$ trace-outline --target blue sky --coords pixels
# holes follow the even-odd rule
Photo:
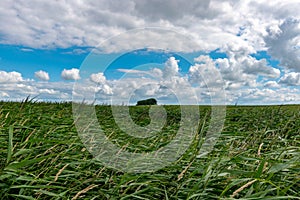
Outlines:
[[[234,104],[238,101],[241,104],[289,104],[300,103],[300,27],[299,2],[291,1],[272,3],[265,1],[225,1],[213,0],[208,4],[197,1],[190,7],[180,0],[172,1],[163,5],[157,5],[158,2],[148,2],[131,0],[121,5],[104,0],[100,2],[79,2],[67,1],[63,2],[35,1],[28,2],[16,1],[2,1],[0,12],[1,17],[0,44],[0,100],[21,100],[29,96],[35,96],[42,101],[67,101],[83,98],[89,95],[96,98],[99,103],[109,103],[113,99],[115,104],[132,103],[141,98],[156,97],[161,104],[181,103],[176,96],[185,96],[184,103],[210,104],[213,99],[218,99],[219,103]],[[219,99],[223,91],[226,95],[226,99]],[[148,12],[145,8],[158,8]]]
[[[61,75],[61,70],[68,68],[80,68],[81,64],[92,51],[92,48],[88,49],[84,48],[72,47],[64,49],[32,49],[21,46],[13,45],[0,45],[1,58],[0,61],[0,70],[13,71],[20,72],[26,78],[31,79],[35,79],[34,72],[41,70],[47,71],[52,78],[50,81],[58,81],[62,80]],[[90,73],[93,73],[104,70],[100,67],[104,65],[109,65],[109,69],[104,72],[108,79],[119,79],[124,73],[118,71],[117,69],[123,68],[126,69],[131,69],[139,65],[148,64],[148,68],[154,67],[151,65],[159,64],[163,64],[168,58],[173,56],[180,61],[180,71],[184,74],[188,72],[189,67],[195,63],[193,59],[201,55],[207,54],[204,52],[194,52],[190,53],[174,52],[164,52],[150,51],[146,49],[138,49],[131,52],[94,55],[97,57],[96,61],[92,60],[89,64]],[[261,51],[251,55],[257,59],[267,59],[267,61],[272,67],[279,68],[279,64],[278,60],[272,60],[266,51]],[[212,59],[227,58],[226,54],[217,49],[207,53]],[[77,54],[72,52],[81,48],[84,53]],[[118,57],[111,63],[110,63],[113,58]]]
[[[86,58],[87,53],[83,54],[68,53],[73,51],[74,48],[60,49],[33,49],[15,45],[0,45],[1,58],[0,63],[0,70],[15,71],[22,73],[25,78],[34,79],[34,72],[40,70],[44,70],[48,72],[52,78],[51,81],[57,81],[61,80],[60,73],[65,68],[73,68],[71,67],[79,68],[82,62]]]

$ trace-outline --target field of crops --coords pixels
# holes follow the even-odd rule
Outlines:
[[[225,124],[221,135],[212,152],[201,158],[197,157],[201,142],[209,125],[210,107],[200,106],[200,121],[198,134],[187,151],[175,162],[159,171],[148,173],[128,173],[105,167],[90,154],[80,139],[74,124],[71,103],[34,103],[27,100],[22,103],[6,102],[0,102],[0,199],[171,199],[233,199],[237,198],[248,199],[300,199],[300,105],[280,106],[235,106],[227,107]],[[102,127],[113,142],[128,151],[153,151],[168,143],[174,136],[178,130],[181,117],[179,106],[165,106],[167,113],[167,122],[160,136],[148,139],[136,139],[128,136],[118,128],[114,121],[110,106],[96,106],[97,116]],[[147,106],[130,107],[131,116],[136,123],[142,126],[150,122]]]

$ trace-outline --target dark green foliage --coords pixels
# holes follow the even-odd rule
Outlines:
[[[136,105],[138,106],[139,105],[157,105],[157,103],[156,99],[152,98],[148,98],[150,99],[142,100],[138,101]]]

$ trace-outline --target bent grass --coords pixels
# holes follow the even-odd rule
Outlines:
[[[224,129],[213,151],[204,157],[196,158],[209,123],[210,107],[200,106],[200,116],[199,133],[188,150],[175,162],[171,165],[153,173],[131,174],[107,168],[93,158],[82,143],[76,132],[72,115],[70,103],[42,103],[25,101],[21,103],[7,102],[0,102],[0,193],[1,199],[232,199],[236,198],[249,199],[300,199],[300,106],[244,106],[228,107],[226,120]],[[168,114],[167,123],[162,133],[156,137],[145,140],[139,140],[131,138],[121,131],[114,122],[109,106],[96,106],[99,123],[105,128],[106,133],[113,142],[128,151],[153,151],[166,144],[171,140],[178,129],[180,118],[178,106],[165,106]],[[145,107],[131,107],[130,111],[133,119],[137,124],[149,124],[149,118]]]

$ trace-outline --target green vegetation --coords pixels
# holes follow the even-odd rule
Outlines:
[[[156,172],[140,174],[131,174],[104,167],[101,163],[95,160],[82,143],[77,134],[72,115],[72,105],[68,103],[34,103],[27,100],[22,103],[0,102],[0,193],[1,199],[166,199],[232,199],[236,198],[251,199],[300,199],[300,106],[246,106],[228,107],[225,125],[222,133],[213,151],[205,157],[197,158],[201,142],[209,123],[210,107],[200,106],[200,113],[201,117],[199,133],[188,150],[177,162]],[[97,106],[97,115],[102,126],[113,142],[128,151],[154,151],[172,139],[178,129],[180,119],[179,106],[165,106],[168,114],[167,122],[162,133],[156,138],[151,138],[144,140],[129,137],[118,128],[113,119],[110,106]],[[130,107],[130,112],[135,122],[143,127],[150,122],[148,114],[148,106]]]
[[[149,98],[151,99],[147,99],[138,101],[136,105],[157,105],[157,100],[153,98]]]

